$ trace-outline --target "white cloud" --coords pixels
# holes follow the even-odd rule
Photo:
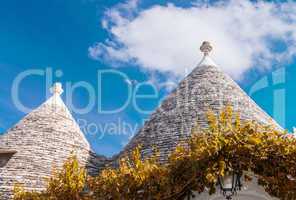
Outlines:
[[[140,10],[137,6],[136,1],[130,1],[129,4],[123,4],[108,11],[103,21],[104,27],[110,34],[110,38],[103,42],[97,43],[89,48],[89,54],[91,58],[123,62],[135,62],[142,67],[151,70],[156,70],[162,72],[172,72],[178,75],[183,75],[185,69],[193,69],[202,57],[199,51],[200,44],[205,40],[211,41],[214,47],[212,57],[221,68],[232,75],[234,78],[238,78],[243,72],[252,67],[267,68],[274,62],[285,62],[292,58],[296,53],[296,3],[292,2],[279,4],[267,2],[262,2],[252,3],[248,0],[234,0],[227,3],[220,3],[207,7],[197,4],[186,8],[178,7],[172,4],[164,6],[157,5],[149,8]],[[274,41],[287,47],[284,51],[274,51],[272,45]]]

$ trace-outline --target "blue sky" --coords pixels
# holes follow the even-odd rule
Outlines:
[[[97,71],[107,69],[115,69],[127,75],[128,80],[109,74],[102,79],[102,92],[100,96],[103,110],[113,109],[123,104],[127,96],[128,83],[134,92],[137,84],[148,81],[146,86],[140,87],[139,94],[153,94],[153,88],[148,84],[152,83],[159,86],[170,81],[176,84],[184,75],[184,66],[188,66],[187,74],[198,63],[201,56],[198,51],[199,46],[204,36],[212,36],[216,49],[213,58],[229,74],[234,78],[247,93],[251,90],[255,91],[251,96],[263,109],[278,120],[281,125],[290,130],[296,125],[295,84],[296,62],[294,49],[296,34],[292,27],[295,23],[295,11],[291,8],[296,5],[283,6],[281,13],[276,13],[274,8],[268,3],[259,4],[259,11],[253,8],[251,3],[247,1],[242,1],[244,5],[238,5],[234,3],[227,5],[217,5],[212,2],[206,6],[205,1],[189,1],[184,3],[161,1],[131,1],[127,2],[94,0],[46,0],[42,1],[34,0],[21,1],[11,0],[1,2],[0,11],[0,132],[4,132],[22,118],[25,114],[16,108],[11,97],[11,89],[13,81],[18,74],[29,69],[35,69],[44,70],[48,68],[55,72],[59,69],[62,73],[61,77],[54,76],[54,81],[75,83],[81,81],[89,82],[95,90],[96,98],[96,107],[86,114],[73,113],[76,119],[87,120],[87,124],[101,124],[101,128],[105,127],[106,131],[98,130],[97,135],[85,134],[93,148],[98,153],[110,156],[120,151],[128,141],[130,136],[142,125],[143,121],[149,117],[149,113],[140,113],[131,103],[123,111],[113,114],[105,114],[98,112],[97,107],[99,97]],[[46,98],[45,78],[40,76],[32,76],[25,79],[20,86],[20,98],[24,105],[34,108],[41,104]],[[153,110],[169,92],[169,88],[158,87],[159,93],[158,98],[144,99],[138,101],[138,107],[147,110]],[[77,107],[82,108],[90,101],[87,92],[82,89],[77,89],[73,95],[73,104]],[[125,123],[130,125],[124,134],[102,125],[115,124],[124,126]],[[257,29],[258,34],[254,33],[253,27],[257,27],[266,17],[279,28],[268,26]],[[239,16],[234,17],[230,14],[233,9],[241,9],[251,14],[247,16]],[[223,20],[218,23],[224,25],[212,27],[217,23],[214,19],[221,10],[226,10],[222,15],[227,17]],[[181,29],[187,30],[188,27],[200,27],[191,31],[195,34],[186,36],[188,31],[182,33]],[[212,20],[201,20],[193,21],[194,17],[198,18],[200,14]],[[241,28],[240,34],[233,34],[232,28]],[[281,92],[285,92],[284,99],[280,97]],[[183,27],[184,21],[188,22],[188,26]],[[176,54],[185,59],[176,59]],[[161,43],[166,41],[166,34],[169,39],[167,43]],[[275,6],[281,6],[286,4],[279,3]],[[263,10],[266,15],[259,15]],[[170,16],[177,16],[173,21]],[[233,25],[234,21],[241,22]],[[162,35],[167,29],[168,33]],[[259,19],[255,24],[254,19]],[[284,111],[284,115],[278,114]],[[155,54],[150,54],[155,50]]]

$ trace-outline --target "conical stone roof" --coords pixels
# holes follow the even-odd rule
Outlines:
[[[277,123],[254,102],[237,84],[214,63],[208,55],[211,49],[210,43],[205,42],[201,48],[204,53],[204,57],[197,67],[183,80],[179,84],[177,88],[165,99],[157,110],[151,115],[149,120],[145,123],[143,127],[120,154],[118,157],[122,156],[138,145],[142,146],[143,156],[151,155],[154,146],[160,151],[160,159],[165,162],[169,154],[176,146],[179,142],[189,138],[192,128],[198,125],[202,128],[207,126],[207,122],[206,113],[211,110],[217,113],[227,105],[232,105],[235,112],[239,112],[242,120],[255,120],[261,123],[273,125],[278,128],[282,129]]]
[[[17,152],[7,159],[7,163],[0,167],[0,193],[1,199],[10,199],[12,189],[14,184],[18,182],[23,183],[26,188],[34,190],[44,189],[45,185],[45,177],[49,177],[54,166],[59,168],[70,155],[73,151],[83,165],[87,165],[88,169],[96,171],[98,170],[93,160],[99,161],[91,150],[89,144],[64,103],[60,96],[62,90],[60,84],[56,84],[52,89],[53,95],[44,103],[26,116],[5,134],[0,137],[0,152],[14,151]],[[2,160],[5,155],[2,152]]]

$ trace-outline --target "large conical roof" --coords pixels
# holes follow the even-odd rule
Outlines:
[[[94,156],[89,144],[67,108],[61,98],[60,95],[62,91],[60,84],[55,84],[52,90],[53,94],[46,102],[26,116],[5,134],[0,137],[0,156],[7,156],[7,163],[1,163],[5,166],[0,166],[0,196],[5,199],[2,195],[6,195],[8,199],[12,188],[16,182],[23,183],[27,189],[40,189],[44,188],[44,177],[47,177],[51,174],[53,166],[60,167],[72,152],[77,155],[82,164],[91,163],[90,156]],[[15,153],[10,155],[9,151]]]
[[[219,67],[214,63],[208,55],[211,49],[210,43],[205,42],[201,48],[204,53],[204,57],[197,67],[183,80],[179,84],[177,88],[164,100],[159,108],[151,115],[149,120],[145,123],[143,128],[138,133],[130,142],[119,156],[123,155],[139,144],[142,146],[144,156],[151,154],[153,147],[155,147],[160,151],[161,159],[165,161],[168,155],[176,146],[179,142],[189,137],[192,129],[197,124],[201,127],[207,127],[207,122],[206,113],[210,110],[217,112],[224,108],[227,105],[232,105],[235,111],[239,112],[243,120],[255,120],[262,123],[273,125],[279,128],[281,127],[253,101],[227,74],[223,73]]]

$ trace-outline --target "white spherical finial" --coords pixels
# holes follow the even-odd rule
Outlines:
[[[212,51],[212,47],[210,43],[211,42],[206,41],[204,41],[201,46],[200,48],[201,52],[203,52],[205,56],[210,55],[208,54]]]
[[[57,94],[55,95],[61,95],[63,93],[62,84],[58,82],[56,83],[54,83],[54,84],[50,90],[50,91],[53,95]]]

